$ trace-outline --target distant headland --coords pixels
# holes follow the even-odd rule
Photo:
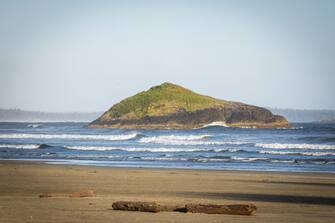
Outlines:
[[[282,116],[272,114],[272,112],[264,108],[237,102],[228,101],[214,98],[196,93],[190,90],[175,84],[166,82],[158,86],[153,87],[146,91],[141,92],[133,96],[129,97],[114,105],[97,119],[89,124],[90,127],[107,128],[127,128],[162,129],[184,129],[199,128],[210,125],[221,125],[235,127],[277,128],[288,127],[292,125]]]

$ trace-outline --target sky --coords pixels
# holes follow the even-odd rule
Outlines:
[[[79,111],[104,111],[124,98],[166,81],[178,84],[200,93],[218,98],[269,107],[305,109],[335,109],[335,0],[290,0],[270,1],[266,0],[196,1],[158,1],[122,1],[28,0],[0,0],[0,108],[18,108],[27,110],[60,112]]]

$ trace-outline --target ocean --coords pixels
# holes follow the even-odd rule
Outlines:
[[[124,167],[162,168],[186,168],[197,169],[278,171],[301,172],[335,172],[335,124],[299,123],[294,123],[294,127],[289,129],[268,129],[238,128],[218,126],[210,126],[198,129],[186,130],[150,130],[138,129],[134,130],[116,129],[100,129],[88,128],[86,123],[19,123],[1,122],[0,127],[0,160],[24,160],[41,161],[53,164],[67,164]]]

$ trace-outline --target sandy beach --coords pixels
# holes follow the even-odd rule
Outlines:
[[[224,171],[164,169],[120,168],[42,164],[33,162],[0,161],[0,222],[120,222],[258,222],[334,222],[335,216],[335,174],[327,173],[290,173],[268,172]],[[253,203],[259,208],[254,216],[218,215],[170,212],[151,213],[120,211],[112,210],[112,203],[119,200],[146,201],[153,201],[165,204],[204,203],[223,204],[242,204]],[[95,190],[96,197],[76,198],[63,197],[39,198],[40,193],[69,193],[88,189]]]

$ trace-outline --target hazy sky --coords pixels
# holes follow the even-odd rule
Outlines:
[[[173,82],[210,96],[264,106],[287,108],[326,109],[335,109],[335,1],[318,0],[236,1],[128,1],[122,0],[118,1],[24,0],[0,0],[0,108],[16,108],[46,111],[100,111],[105,110],[118,101],[137,92],[166,81]]]

